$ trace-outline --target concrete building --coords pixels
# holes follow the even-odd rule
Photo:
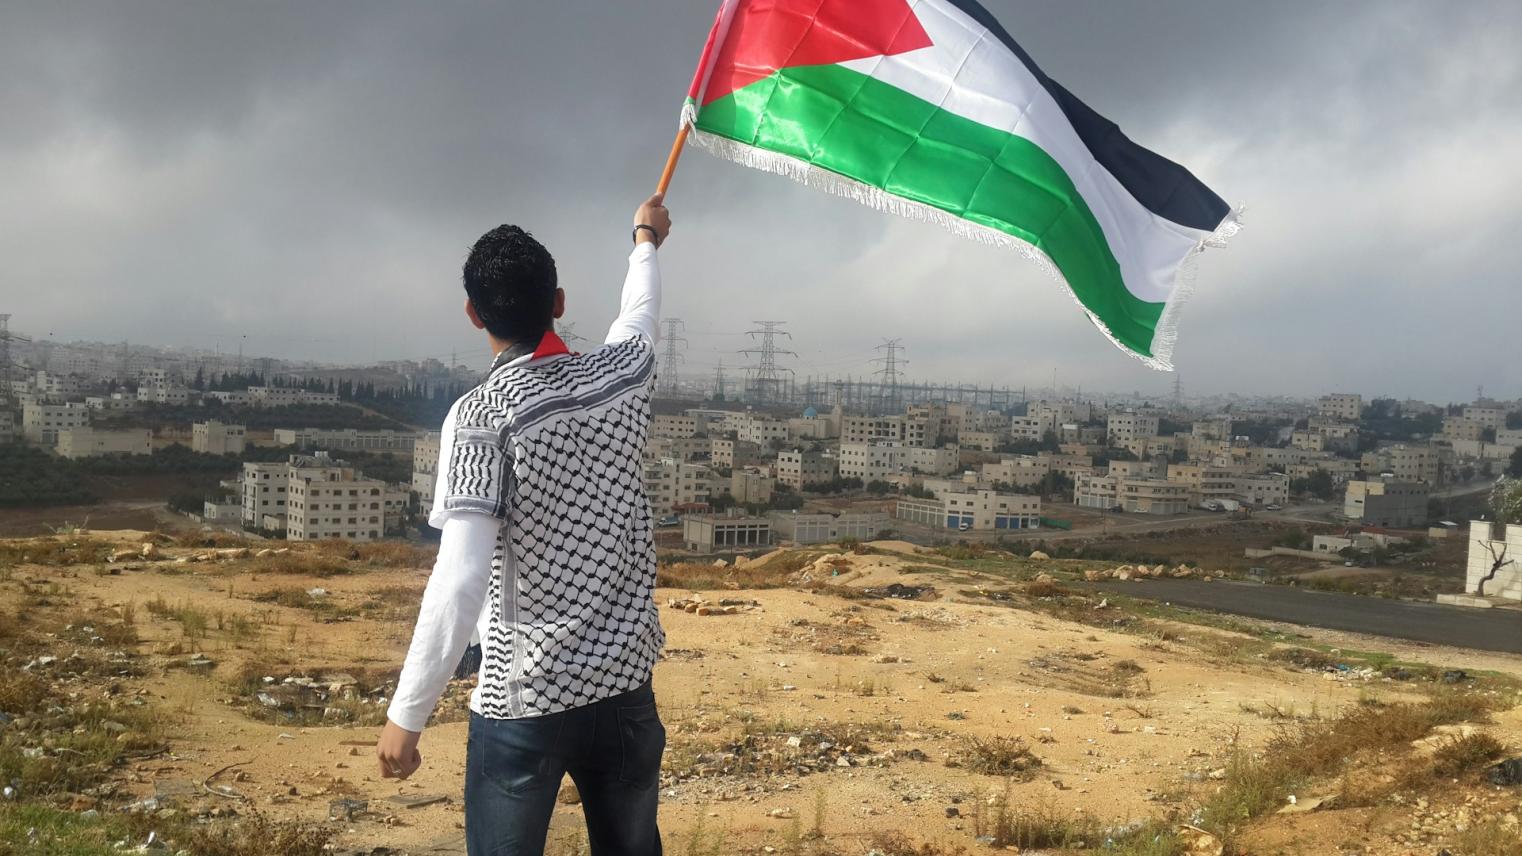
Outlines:
[[[731,475],[729,482],[729,492],[736,501],[743,504],[763,504],[770,503],[777,481],[774,477],[754,469],[736,469]]]
[[[895,515],[901,519],[931,527],[967,531],[1030,529],[1040,527],[1041,499],[1033,495],[1001,493],[986,489],[957,492],[943,492],[934,499],[903,498],[897,502]]]
[[[840,432],[841,443],[855,445],[877,442],[899,443],[903,441],[905,416],[851,416],[843,416]]]
[[[1483,595],[1522,602],[1522,524],[1496,525],[1489,521],[1471,521],[1470,526],[1466,581],[1466,593],[1480,594],[1483,580]]]
[[[237,524],[241,522],[242,504],[240,498],[232,498],[224,501],[206,500],[203,505],[202,520],[209,523],[218,523]]]
[[[1308,460],[1303,462],[1288,464],[1287,475],[1291,481],[1308,478],[1318,469],[1324,470],[1330,474],[1334,484],[1342,484],[1356,476],[1360,468],[1359,463],[1345,458],[1328,457]]]
[[[152,430],[145,429],[104,430],[86,427],[59,430],[55,449],[60,456],[71,460],[115,454],[134,455],[151,455],[153,450],[152,443]]]
[[[0,409],[0,444],[6,444],[14,442],[16,439],[14,416],[10,410]]]
[[[1409,527],[1423,524],[1428,518],[1427,505],[1430,491],[1426,484],[1389,480],[1352,480],[1347,483],[1343,511],[1345,518],[1361,521],[1368,525],[1387,527]]]
[[[1464,418],[1495,430],[1504,429],[1507,412],[1505,408],[1479,405],[1471,405],[1463,407],[1462,414]]]
[[[242,520],[245,527],[284,530],[284,521],[287,510],[287,499],[289,462],[258,463],[246,461],[243,465],[242,490]],[[267,515],[278,519],[281,525],[275,527],[263,526],[262,522]]]
[[[1386,475],[1397,481],[1421,482],[1431,485],[1439,483],[1440,460],[1436,450],[1427,446],[1412,446],[1404,444],[1396,444],[1365,453],[1360,460],[1361,469],[1368,475]]]
[[[703,435],[688,437],[653,437],[648,439],[644,454],[647,459],[671,458],[681,460],[710,459],[714,440]]]
[[[130,395],[118,392],[107,396],[89,396],[84,399],[85,406],[91,410],[105,412],[130,410],[136,407],[138,402],[135,394]]]
[[[1043,423],[1034,417],[1026,416],[1015,416],[1011,418],[1008,431],[1011,439],[1015,441],[1038,442],[1042,440],[1044,436]]]
[[[203,394],[204,399],[217,401],[224,405],[231,406],[252,406],[254,397],[246,390],[235,390],[233,391],[208,391]]]
[[[696,436],[698,432],[698,417],[686,414],[677,415],[665,414],[658,414],[653,417],[650,437],[690,438]]]
[[[747,415],[739,424],[736,434],[737,440],[754,444],[763,449],[770,448],[774,443],[784,443],[789,441],[790,437],[788,422],[757,415]]]
[[[412,491],[418,495],[420,506],[426,511],[432,508],[439,461],[441,436],[440,432],[428,432],[418,437],[413,449],[413,464]]]
[[[899,463],[902,470],[921,475],[945,475],[956,471],[959,465],[959,453],[956,447],[915,447],[901,446],[899,450]]]
[[[793,511],[778,511],[769,513],[774,535],[780,541],[787,541],[799,545],[822,543],[838,543],[848,538],[863,541],[872,540],[888,528],[888,516],[880,512],[847,512],[837,515],[822,513],[804,513]]]
[[[1355,423],[1362,417],[1363,401],[1361,394],[1330,394],[1319,398],[1318,403],[1318,415]]]
[[[291,446],[304,450],[350,451],[385,451],[413,453],[418,435],[413,432],[384,429],[329,429],[307,428],[303,429],[275,429],[273,433],[275,445]]]
[[[1442,434],[1444,438],[1451,440],[1458,440],[1479,441],[1483,438],[1489,425],[1461,416],[1445,416],[1442,425]]]
[[[43,445],[55,445],[60,431],[78,428],[88,427],[90,423],[90,410],[80,403],[53,404],[35,403],[24,404],[22,415],[22,434],[29,441]]]
[[[668,517],[685,507],[707,506],[713,494],[718,491],[716,478],[708,466],[668,458],[645,462],[643,471],[644,483],[652,514],[658,518]]]
[[[246,430],[244,425],[226,424],[216,420],[209,420],[205,422],[192,423],[192,450],[201,453],[220,455],[227,454],[238,455],[244,453],[246,442]]]
[[[772,524],[768,517],[732,515],[688,515],[683,518],[683,538],[686,548],[695,552],[710,553],[718,551],[745,551],[772,545]]]
[[[885,480],[899,474],[902,470],[902,454],[906,448],[895,444],[879,443],[842,443],[839,449],[839,473],[842,478],[857,478],[865,482]]]
[[[827,417],[795,417],[787,420],[787,439],[791,442],[797,442],[801,440],[821,440],[830,438],[833,433],[831,422]]]
[[[1108,444],[1112,446],[1120,446],[1128,442],[1158,435],[1160,417],[1154,414],[1129,411],[1108,415],[1106,435]]]
[[[1289,475],[1268,473],[1251,475],[1247,474],[1238,475],[1236,479],[1236,498],[1243,503],[1259,506],[1288,504],[1289,494]]]
[[[1185,484],[1176,481],[1154,478],[1122,477],[1096,474],[1081,477],[1075,481],[1074,504],[1082,507],[1108,510],[1118,508],[1124,512],[1160,515],[1185,513],[1190,507],[1191,489]]]
[[[728,469],[761,463],[763,459],[761,447],[754,443],[726,438],[713,438],[712,443],[711,461],[714,467]]]
[[[1049,457],[1023,455],[1014,457],[1005,457],[996,463],[984,463],[981,468],[982,480],[990,484],[1005,484],[1015,487],[1026,487],[1038,484],[1051,472],[1052,461]]]
[[[832,481],[838,477],[838,463],[836,459],[818,452],[795,450],[780,452],[776,463],[777,481],[799,492],[814,485]]]
[[[340,403],[337,393],[320,392],[288,387],[252,386],[247,389],[247,403],[253,406],[268,408],[301,405],[335,405]]]
[[[969,431],[960,433],[958,440],[958,445],[966,449],[974,449],[985,452],[994,452],[1004,443],[1004,435],[998,432],[982,431]]]
[[[174,405],[185,405],[190,401],[191,393],[188,388],[164,382],[142,383],[137,389],[137,402],[145,404]]]
[[[311,456],[291,456],[287,473],[286,539],[294,541],[308,541],[339,538],[355,541],[371,541],[383,537],[386,526],[386,484],[380,480],[365,478],[362,472],[324,454]]]

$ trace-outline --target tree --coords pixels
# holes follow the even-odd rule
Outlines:
[[[1491,509],[1494,522],[1501,524],[1503,533],[1505,526],[1522,522],[1522,480],[1503,478],[1495,486],[1491,495]],[[1504,535],[1499,539],[1482,539],[1478,541],[1490,555],[1491,568],[1477,583],[1476,594],[1484,597],[1486,584],[1493,580],[1505,566],[1512,564],[1517,560],[1508,555],[1508,542]]]
[[[1323,468],[1316,468],[1307,478],[1291,480],[1290,488],[1292,492],[1311,495],[1323,500],[1330,500],[1334,493],[1334,481],[1331,474]]]
[[[1506,471],[1506,475],[1512,478],[1522,478],[1522,446],[1517,446],[1511,455],[1509,464]]]

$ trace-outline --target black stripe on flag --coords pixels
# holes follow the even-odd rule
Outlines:
[[[995,35],[1019,58],[1056,101],[1093,156],[1148,210],[1173,222],[1212,233],[1230,213],[1230,206],[1184,167],[1133,142],[1111,121],[1100,115],[1055,81],[1048,77],[993,16],[975,0],[946,0]]]

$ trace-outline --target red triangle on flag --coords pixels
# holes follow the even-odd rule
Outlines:
[[[906,0],[740,0],[708,81],[702,103],[707,104],[787,67],[825,65],[877,56],[892,55],[931,46],[932,42]]]

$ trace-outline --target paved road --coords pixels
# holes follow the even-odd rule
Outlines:
[[[1482,650],[1522,654],[1522,611],[1508,608],[1478,609],[1308,590],[1287,586],[1189,580],[1149,580],[1145,582],[1121,582],[1079,583],[1088,587],[1187,606],[1288,623]]]

